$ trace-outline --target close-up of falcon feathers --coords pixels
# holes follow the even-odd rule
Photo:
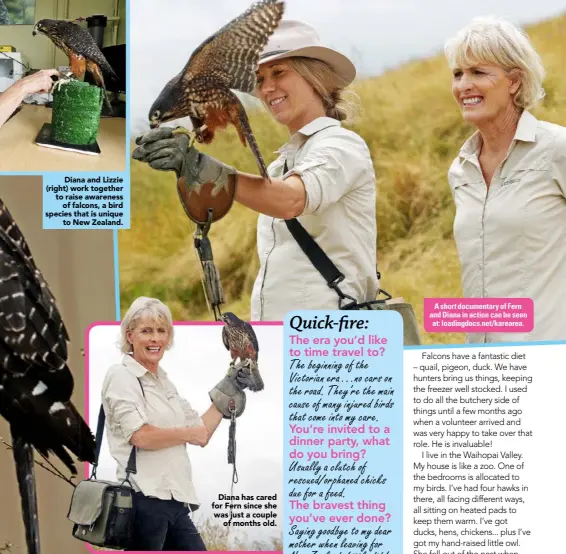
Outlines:
[[[256,73],[260,54],[280,22],[284,9],[284,2],[277,0],[265,0],[254,4],[245,12],[231,21],[207,39],[194,51],[184,69],[168,82],[150,109],[149,116],[150,126],[154,128],[165,122],[190,116],[196,141],[208,144],[214,139],[215,133],[233,123],[243,145],[249,144],[262,176],[269,179],[266,166],[250,126],[244,107],[232,90],[252,94],[256,85]]]
[[[263,390],[264,386],[263,380],[259,372],[258,365],[259,344],[255,332],[249,323],[239,319],[236,315],[231,312],[227,312],[221,315],[220,320],[224,322],[224,326],[222,330],[222,336],[223,344],[230,353],[232,360],[230,365],[234,366],[238,357],[241,362],[246,362],[254,383],[247,388],[255,392]]]
[[[73,389],[73,377],[67,365],[67,348],[68,334],[49,288],[35,262],[20,230],[4,203],[0,199],[0,414],[9,422],[27,544],[29,554],[40,554],[38,513],[35,482],[33,449],[47,458],[51,453],[58,457],[74,475],[77,471],[69,451],[80,460],[92,462],[94,458],[95,440],[89,428],[70,400]]]
[[[104,100],[111,111],[111,106],[107,96],[104,78],[104,74],[117,81],[118,77],[108,62],[90,33],[78,24],[68,21],[62,20],[42,19],[35,25],[32,33],[34,36],[40,33],[45,35],[61,50],[68,56],[72,74],[80,80],[87,71],[92,74],[96,84],[103,90]]]

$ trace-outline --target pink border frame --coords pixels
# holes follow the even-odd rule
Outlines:
[[[84,391],[85,395],[85,421],[89,424],[89,410],[90,406],[89,397],[89,355],[90,333],[91,329],[97,326],[119,326],[121,322],[113,321],[98,321],[89,325],[85,332],[85,387]],[[209,321],[175,321],[172,325],[179,326],[214,326],[223,325],[223,322]],[[252,321],[251,324],[255,326],[283,326],[283,321],[264,321],[258,322]],[[208,551],[212,554],[226,554],[229,552],[237,552],[240,554],[250,554],[257,551]],[[102,550],[95,550],[89,543],[84,543],[88,551],[92,554],[98,554]],[[89,470],[90,464],[85,463],[85,478],[88,478],[90,472]],[[280,551],[260,551],[271,554],[284,554]]]

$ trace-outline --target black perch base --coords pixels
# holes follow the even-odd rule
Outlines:
[[[100,155],[101,151],[98,142],[88,145],[78,145],[63,143],[55,140],[52,136],[52,127],[51,123],[45,123],[42,127],[38,135],[35,140],[35,143],[40,146],[46,147],[90,155]]]

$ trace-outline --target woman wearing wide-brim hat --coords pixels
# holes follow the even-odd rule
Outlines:
[[[282,320],[288,311],[303,309],[339,309],[341,300],[361,302],[374,300],[378,289],[376,270],[376,188],[374,171],[368,147],[360,136],[342,126],[353,107],[343,96],[343,90],[355,79],[356,69],[347,57],[323,45],[316,31],[309,25],[296,21],[282,21],[260,57],[255,93],[278,122],[287,127],[291,138],[279,151],[279,157],[267,168],[271,180],[239,172],[208,156],[190,156],[191,147],[182,163],[197,159],[194,174],[202,170],[225,179],[227,174],[237,174],[235,200],[260,213],[257,240],[260,268],[252,294],[252,320]],[[284,221],[297,219],[344,276],[338,288],[347,299],[341,298],[316,269],[291,234]],[[141,150],[134,158],[147,162]]]

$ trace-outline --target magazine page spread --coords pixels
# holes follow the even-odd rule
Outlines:
[[[566,387],[566,81],[566,8],[561,1],[452,3],[268,0],[65,0],[0,1],[0,553],[128,551],[284,552],[291,554],[530,554],[561,551],[566,485],[560,480],[562,395]]]

